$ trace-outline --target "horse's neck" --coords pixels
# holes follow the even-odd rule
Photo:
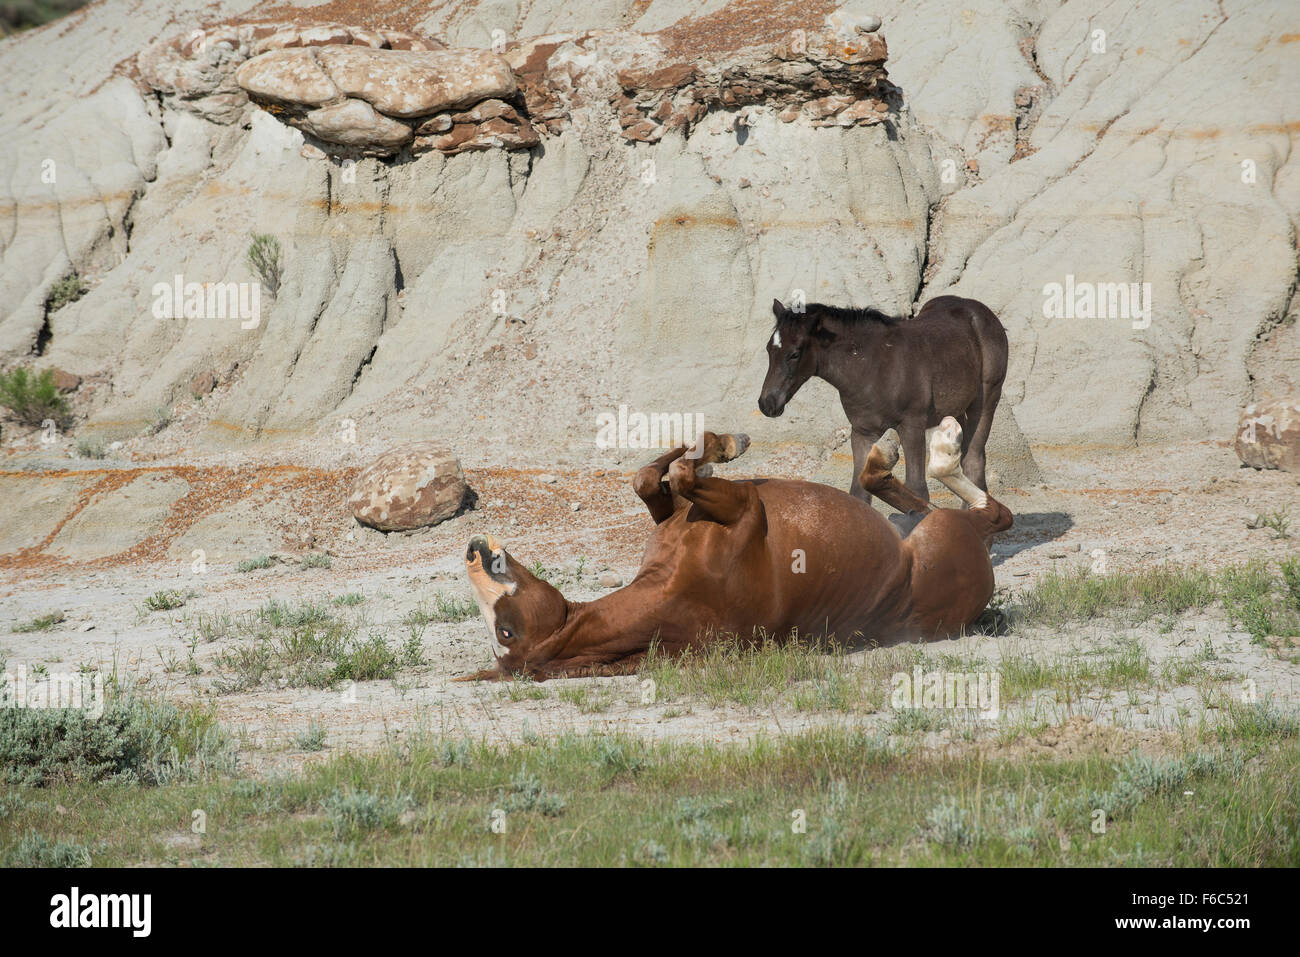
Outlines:
[[[590,602],[569,602],[568,614],[562,630],[564,636],[563,647],[556,650],[568,657],[581,653],[597,653],[630,634],[639,632],[643,624],[652,620],[663,604],[664,594],[661,582],[652,577],[640,577],[625,586]]]
[[[835,338],[821,348],[817,366],[817,375],[839,390],[860,383],[864,377],[863,366],[871,366],[877,369],[893,360],[890,350],[881,349],[888,327],[872,320],[854,324],[842,324],[835,330]]]

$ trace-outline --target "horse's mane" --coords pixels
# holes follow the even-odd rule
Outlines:
[[[891,325],[902,321],[902,317],[892,316],[870,307],[856,308],[847,308],[818,303],[808,303],[802,316],[795,315],[799,324],[811,324],[815,318],[830,319],[846,324],[855,324],[867,322],[874,322],[886,325]]]

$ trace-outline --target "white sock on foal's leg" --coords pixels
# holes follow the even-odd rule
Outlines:
[[[945,485],[969,506],[973,508],[981,508],[987,504],[987,495],[961,471],[961,427],[954,417],[948,416],[943,419],[940,424],[930,435],[927,474]]]

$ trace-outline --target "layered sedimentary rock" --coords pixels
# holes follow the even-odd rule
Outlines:
[[[361,155],[389,156],[409,146],[414,154],[433,149],[451,155],[476,148],[526,149],[538,145],[541,134],[558,135],[572,123],[574,111],[594,102],[612,101],[625,139],[656,143],[667,130],[688,130],[712,110],[761,105],[775,109],[783,123],[802,117],[815,126],[871,125],[885,121],[901,102],[883,67],[888,53],[876,18],[835,14],[818,30],[797,29],[776,41],[676,63],[662,38],[628,31],[602,31],[534,37],[504,45],[500,55],[489,50],[442,48],[438,40],[398,37],[352,27],[279,28],[249,25],[222,27],[152,46],[139,56],[140,75],[154,88],[218,122],[229,122],[250,101],[330,147]]]

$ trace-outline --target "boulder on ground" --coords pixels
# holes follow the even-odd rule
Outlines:
[[[408,444],[385,452],[354,478],[349,498],[349,506],[355,518],[363,524],[385,532],[408,530],[433,525],[450,517],[459,509],[466,492],[466,485],[459,461],[445,445],[432,441]]]
[[[1235,450],[1243,463],[1257,469],[1279,469],[1287,471],[1300,471],[1300,398],[1261,401],[1247,406],[1240,419],[1235,442]]]

